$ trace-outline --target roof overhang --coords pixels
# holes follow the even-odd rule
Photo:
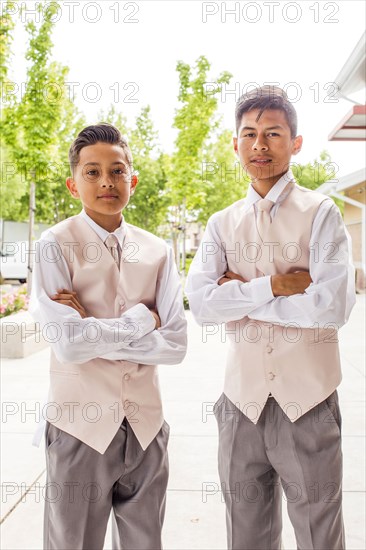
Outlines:
[[[339,73],[335,79],[335,83],[339,86],[339,91],[343,97],[346,97],[353,93],[365,88],[366,78],[365,56],[366,48],[366,32],[364,32]]]
[[[343,192],[352,187],[366,181],[366,168],[362,168],[352,173],[346,175],[338,179],[331,180],[324,183],[316,189],[316,191],[326,195],[330,195],[334,192]]]
[[[366,141],[366,105],[355,105],[328,136],[329,141]]]

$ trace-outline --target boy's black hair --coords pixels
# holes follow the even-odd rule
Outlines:
[[[295,138],[297,134],[297,114],[292,104],[289,100],[285,91],[281,88],[275,86],[265,85],[242,95],[237,102],[235,111],[236,129],[237,135],[239,130],[243,114],[250,111],[259,109],[259,113],[256,120],[258,121],[264,110],[279,110],[283,111],[289,126],[291,134],[291,138]]]
[[[84,128],[78,135],[72,144],[69,150],[69,161],[72,174],[73,174],[75,168],[79,162],[80,151],[86,146],[93,145],[99,142],[108,143],[122,147],[124,149],[129,165],[132,166],[132,155],[130,149],[126,140],[118,129],[111,124],[102,122],[96,125],[92,125]]]

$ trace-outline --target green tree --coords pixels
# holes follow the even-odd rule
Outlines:
[[[291,167],[297,182],[301,185],[310,189],[314,190],[325,182],[335,177],[337,168],[335,164],[331,161],[331,157],[327,151],[322,151],[319,156],[319,159],[314,159],[313,163],[299,164],[295,162],[291,163]]]
[[[8,67],[11,56],[11,45],[13,38],[13,33],[15,25],[15,21],[12,15],[15,11],[16,2],[7,0],[9,1],[4,2],[0,18],[0,83],[2,87],[2,93],[4,84],[10,82],[8,78]]]
[[[210,69],[210,62],[203,55],[197,59],[194,69],[195,75],[192,75],[192,69],[188,64],[178,61],[177,68],[180,84],[178,99],[181,104],[176,113],[173,126],[179,131],[175,143],[175,150],[172,156],[171,169],[169,176],[169,187],[171,191],[172,205],[171,214],[172,218],[172,234],[173,244],[177,259],[177,243],[179,231],[182,231],[182,269],[185,270],[185,230],[187,213],[201,209],[205,199],[205,192],[201,185],[202,175],[202,164],[204,160],[204,149],[206,141],[213,133],[218,126],[219,121],[215,119],[218,102],[217,95],[222,84],[230,81],[231,76],[228,72],[224,72],[215,80],[216,84],[212,90],[207,91],[208,73]]]
[[[16,168],[14,161],[6,144],[5,133],[6,130],[5,121],[11,121],[10,130],[16,132],[16,121],[14,115],[15,96],[16,84],[9,79],[9,66],[12,54],[11,47],[15,25],[14,17],[11,15],[15,13],[16,2],[11,1],[7,1],[3,6],[0,18],[0,72],[1,102],[2,106],[0,124],[0,148],[1,170],[0,190],[1,202],[1,217],[6,218],[11,217],[13,212],[17,210],[19,201],[25,189],[25,184]]]
[[[125,213],[126,221],[130,222],[156,234],[159,233],[159,227],[166,221],[168,205],[170,204],[170,200],[166,190],[167,175],[166,174],[164,157],[158,146],[158,135],[154,127],[150,114],[150,106],[143,107],[141,112],[137,118],[135,126],[129,133],[129,142],[134,158],[134,169],[138,172],[139,182],[135,192],[126,208]]]
[[[35,217],[38,222],[55,223],[75,213],[78,202],[71,197],[65,185],[65,179],[69,175],[68,158],[68,148],[76,133],[84,125],[84,121],[73,102],[67,96],[65,83],[69,69],[49,60],[52,47],[51,39],[52,25],[46,23],[37,30],[34,23],[26,26],[30,39],[26,57],[30,64],[28,71],[26,93],[19,102],[15,93],[17,85],[8,78],[11,55],[10,47],[15,21],[11,14],[16,13],[15,2],[7,2],[2,11],[0,48],[2,61],[0,74],[2,87],[3,113],[1,124],[1,140],[2,175],[1,182],[2,218],[20,221],[27,221],[30,190],[29,172],[32,171],[32,161],[37,185],[35,191],[37,206]],[[55,6],[48,6],[44,13],[46,18],[52,17]],[[29,142],[34,143],[35,154],[30,158]],[[55,128],[49,140],[44,135]],[[29,131],[33,122],[36,126],[33,132]],[[42,153],[43,162],[39,162]]]
[[[233,149],[232,134],[231,130],[223,130],[215,137],[214,141],[209,143],[206,149],[202,165],[201,184],[205,194],[205,199],[201,207],[198,212],[197,221],[205,225],[209,217],[214,213],[226,207],[245,196],[250,179],[242,169],[239,161],[236,157]]]
[[[334,179],[336,176],[338,167],[335,163],[331,161],[331,157],[327,151],[323,150],[319,155],[319,159],[315,159],[312,163],[308,163],[304,165],[293,163],[291,167],[295,178],[298,184],[313,190],[315,190],[321,185],[327,181]],[[332,198],[339,208],[342,214],[344,210],[344,204],[342,200]]]
[[[131,131],[127,123],[127,119],[122,112],[116,110],[115,106],[111,105],[107,111],[101,110],[98,113],[97,119],[95,122],[95,124],[103,122],[108,122],[106,123],[112,124],[119,129],[123,136],[128,139]]]
[[[49,221],[51,208],[54,211],[54,189],[57,183],[56,173],[61,163],[58,157],[60,132],[64,130],[63,121],[66,109],[70,110],[65,94],[65,82],[68,68],[50,60],[52,45],[51,35],[54,25],[52,20],[58,9],[58,1],[48,4],[47,10],[42,11],[42,4],[37,4],[41,15],[41,23],[37,26],[33,20],[25,24],[29,37],[29,43],[25,58],[29,63],[24,94],[17,103],[16,99],[6,110],[2,122],[3,135],[9,156],[14,161],[27,189],[21,197],[17,219],[24,219],[29,205],[29,238],[30,244],[33,237],[34,218],[36,198],[38,202],[38,221]],[[32,255],[29,255],[28,292],[31,287]]]
[[[26,190],[24,180],[21,174],[17,169],[13,158],[10,154],[8,148],[2,143],[0,146],[1,166],[0,195],[1,212],[0,217],[4,219],[12,219],[10,220],[22,219],[19,215],[20,203],[22,197]]]
[[[72,101],[65,101],[63,107],[62,124],[59,130],[55,153],[56,162],[53,172],[53,178],[51,190],[52,194],[52,202],[50,202],[46,218],[48,223],[56,223],[78,213],[81,209],[81,205],[80,200],[73,198],[66,186],[66,178],[71,176],[68,155],[69,148],[76,136],[86,125],[85,116],[80,114]],[[39,215],[37,210],[37,220],[39,220]]]
[[[217,95],[220,90],[220,85],[230,81],[231,76],[228,72],[224,72],[215,80],[216,86],[213,90],[207,91],[205,86],[208,81],[208,72],[211,66],[205,57],[201,56],[197,60],[194,70],[197,76],[192,76],[192,70],[190,66],[180,61],[177,65],[177,71],[179,75],[180,87],[178,98],[181,105],[176,111],[173,126],[179,130],[175,143],[175,151],[172,156],[172,172],[170,176],[170,184],[173,200],[179,204],[185,199],[187,209],[195,209],[201,206],[204,199],[204,194],[196,183],[200,182],[204,148],[206,141],[212,134],[218,126],[219,121],[215,119],[218,102]]]

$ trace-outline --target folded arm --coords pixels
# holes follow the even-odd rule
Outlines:
[[[300,327],[309,328],[316,324],[321,328],[328,324],[335,327],[339,328],[345,324],[355,303],[355,271],[352,264],[351,241],[338,208],[333,202],[327,200],[321,204],[314,220],[310,244],[310,253],[309,272],[312,281],[303,293],[298,293],[288,296],[278,296],[268,303],[261,306],[250,312],[248,316],[252,319],[284,325],[290,323],[297,323]]]
[[[199,248],[192,262],[188,276],[185,290],[190,304],[190,308],[195,319],[200,324],[213,322],[220,323],[241,319],[260,306],[269,302],[274,298],[271,286],[270,276],[260,277],[247,282],[235,279],[219,284],[220,280],[228,269],[226,258],[217,226],[217,218],[214,214],[209,220]]]
[[[82,317],[82,312],[75,304],[69,305],[62,303],[62,299],[56,300],[52,298],[61,289],[72,291],[72,284],[67,264],[60,251],[55,256],[59,259],[55,262],[45,261],[48,255],[43,253],[43,249],[51,242],[58,247],[51,232],[46,240],[40,239],[38,260],[34,265],[32,292],[29,310],[33,317],[40,323],[43,335],[51,344],[56,356],[60,362],[82,363],[98,357],[142,362],[139,350],[145,357],[147,348],[146,341],[142,341],[144,337],[154,331],[156,324],[156,318],[145,305],[141,303],[134,306],[117,318],[100,319],[93,317]],[[129,350],[128,358],[122,353]],[[137,346],[141,341],[141,349]]]
[[[351,243],[338,208],[331,200],[322,203],[315,217],[310,244],[310,261],[309,272],[301,272],[260,277],[247,281],[227,270],[226,258],[215,222],[215,214],[209,221],[199,249],[192,263],[187,282],[186,290],[192,312],[197,322],[225,322],[237,320],[247,316],[252,319],[277,324],[297,323],[301,327],[312,327],[316,322],[321,327],[329,323],[340,327],[346,322],[355,302],[354,269],[352,264]]]
[[[157,284],[156,295],[156,309],[160,319],[160,327],[150,332],[131,344],[129,348],[125,348],[119,353],[104,354],[104,358],[111,359],[122,359],[147,364],[176,364],[182,362],[186,354],[187,344],[187,324],[183,304],[182,288],[175,263],[172,248],[167,248],[167,257]]]

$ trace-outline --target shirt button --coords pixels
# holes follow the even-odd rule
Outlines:
[[[267,345],[266,348],[267,353],[271,353],[273,351],[273,347],[269,345]]]
[[[125,305],[125,301],[124,300],[120,300],[119,305],[120,303],[121,308],[122,307]]]
[[[123,405],[124,409],[128,409],[130,405],[130,402],[126,400]]]
[[[128,381],[130,378],[130,374],[125,374],[123,377],[124,380]]]
[[[269,373],[269,378],[271,381],[274,380],[275,376],[276,375],[272,372]]]

